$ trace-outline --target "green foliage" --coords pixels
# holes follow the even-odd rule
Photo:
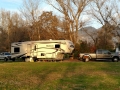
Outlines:
[[[68,59],[70,55],[68,54],[64,54],[64,59]]]
[[[75,47],[75,52],[79,52],[78,53],[80,52],[82,53],[86,52],[90,52],[91,47],[90,43],[88,43],[85,41],[78,41],[80,42],[76,44]]]
[[[86,42],[88,41],[82,41],[80,45],[80,51],[81,53],[85,53],[90,52],[91,45],[89,45],[91,44]]]
[[[90,45],[90,43],[88,43],[85,41],[79,41],[79,43],[76,43],[74,53],[73,51],[74,55],[74,58],[78,58],[80,53],[86,53],[93,52],[93,46]]]

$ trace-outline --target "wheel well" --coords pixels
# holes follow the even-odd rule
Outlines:
[[[88,58],[91,59],[91,56],[86,54],[87,55],[83,55],[82,59]]]
[[[37,59],[37,57],[32,57],[35,62]]]
[[[8,59],[8,57],[4,57],[4,59]]]
[[[112,57],[114,58],[118,58],[119,60],[119,57],[117,56]]]
[[[112,59],[113,62],[118,62],[119,61],[119,57],[118,56],[114,56]],[[116,58],[116,59],[115,60],[115,58]]]

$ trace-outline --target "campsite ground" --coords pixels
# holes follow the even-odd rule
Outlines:
[[[84,62],[78,59],[66,59],[62,61],[65,62]],[[92,60],[88,62],[112,62],[112,60],[102,60],[94,61],[96,60]]]
[[[1,69],[0,74],[0,90],[120,90],[120,62],[100,62],[92,61],[85,63],[76,59],[67,59],[62,62],[19,62],[15,61],[17,62],[8,61],[8,62],[1,61],[0,64]]]
[[[63,62],[80,62],[82,60],[74,59],[67,59],[63,60]]]

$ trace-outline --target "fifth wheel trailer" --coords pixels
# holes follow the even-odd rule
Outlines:
[[[33,41],[19,42],[15,42],[11,44],[11,54],[12,54],[11,58],[14,59],[18,58],[22,58],[26,61],[30,61],[45,60],[63,60],[64,54],[71,54],[73,52],[74,48],[74,44],[69,40],[53,40],[49,39],[51,40],[45,40]]]

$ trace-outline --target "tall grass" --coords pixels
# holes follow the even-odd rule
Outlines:
[[[0,90],[119,90],[120,88],[120,62],[116,63],[110,62],[90,62],[86,63],[82,62],[38,62],[34,63],[24,62],[5,62],[7,63],[0,62]]]

